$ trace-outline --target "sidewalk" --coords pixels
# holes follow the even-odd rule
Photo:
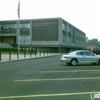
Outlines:
[[[47,53],[49,54],[45,53],[46,54],[42,53],[41,54],[41,55],[38,53],[35,55],[31,54],[33,55],[28,54],[24,55],[25,54],[19,54],[19,57],[17,57],[17,54],[11,54],[11,56],[8,54],[1,54],[1,61],[0,62],[10,61],[21,60],[34,58],[47,57],[58,55],[59,54],[54,53],[54,54]]]

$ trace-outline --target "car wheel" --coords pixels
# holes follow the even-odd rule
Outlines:
[[[100,65],[100,58],[98,61],[98,65]]]
[[[78,63],[76,59],[72,59],[70,63],[72,66],[76,66],[77,64]]]

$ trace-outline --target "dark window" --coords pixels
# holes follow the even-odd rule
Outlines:
[[[83,53],[81,52],[77,52],[76,55],[83,55]]]
[[[3,30],[3,27],[1,27],[1,30]]]
[[[84,52],[82,53],[86,56],[93,56],[93,54],[89,52]]]
[[[71,37],[71,33],[69,31],[68,33],[68,37]]]
[[[93,50],[100,50],[100,48],[93,48]]]
[[[66,36],[66,31],[63,30],[63,35]]]

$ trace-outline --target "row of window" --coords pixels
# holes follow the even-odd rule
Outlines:
[[[20,35],[20,42],[24,42],[23,43],[31,41],[30,40],[30,36],[28,35]]]
[[[85,42],[85,39],[80,37],[76,36],[76,40],[83,41]]]
[[[18,27],[17,26],[16,24],[9,24],[7,25],[1,25],[1,30],[14,30]],[[26,23],[27,24],[20,24],[20,28],[27,28],[25,29],[30,28],[30,24]]]
[[[85,39],[80,37],[76,36],[76,41],[77,40],[81,41],[85,41]],[[69,32],[68,32],[68,37],[72,38],[71,37],[71,33]],[[66,32],[64,31],[63,30],[63,35],[66,36]],[[74,38],[75,36],[73,36],[73,40]]]
[[[62,25],[62,30],[67,31],[67,29],[69,33],[71,30],[71,25],[68,25],[68,28],[64,22]],[[77,33],[82,33],[80,34],[86,35],[84,33],[76,28],[75,28]]]

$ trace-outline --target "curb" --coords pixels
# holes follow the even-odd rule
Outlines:
[[[0,63],[8,62],[12,62],[25,60],[36,59],[45,58],[57,56],[59,55],[52,55],[50,56],[44,56],[38,57],[26,58],[20,59],[12,60],[0,61]]]

